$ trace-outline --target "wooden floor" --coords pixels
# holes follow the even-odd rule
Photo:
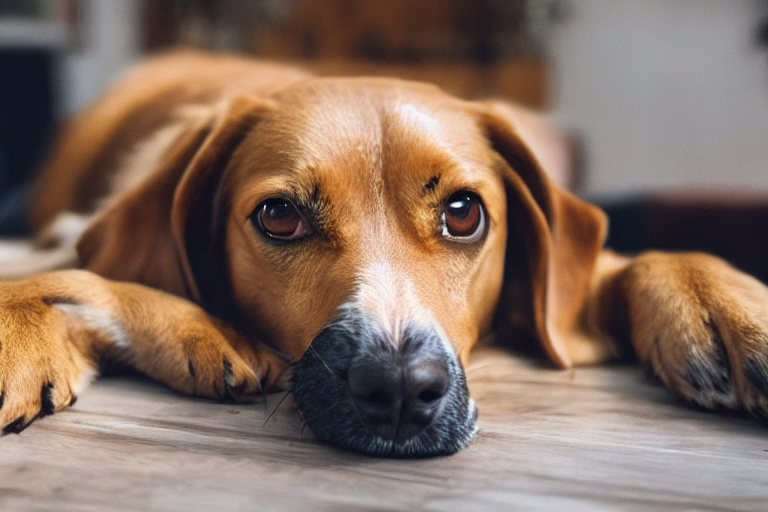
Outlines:
[[[468,370],[471,388],[480,410],[480,432],[469,448],[456,455],[440,459],[408,461],[367,458],[337,451],[317,444],[302,426],[289,399],[268,419],[280,396],[271,396],[265,405],[231,405],[184,397],[139,377],[103,378],[84,393],[71,411],[45,419],[21,434],[0,437],[0,510],[110,511],[285,510],[330,511],[360,510],[503,511],[703,510],[722,511],[768,511],[768,428],[746,418],[720,416],[680,405],[635,367],[553,370],[490,349],[477,354]]]

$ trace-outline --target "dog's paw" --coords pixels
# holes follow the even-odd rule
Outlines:
[[[156,340],[144,346],[138,343],[129,349],[130,357],[128,363],[173,388],[186,394],[210,398],[237,401],[252,401],[269,389],[279,385],[281,376],[288,368],[287,361],[261,344],[253,345],[229,326],[205,313],[194,305],[187,304],[175,307],[176,315],[163,316],[169,328],[155,334]]]
[[[736,270],[717,258],[699,254],[668,254],[650,253],[640,256],[625,272],[622,281],[631,321],[632,340],[640,361],[654,372],[671,391],[688,400],[708,408],[743,409],[768,420],[768,288],[757,280]]]
[[[77,347],[73,339],[78,334],[66,325],[60,312],[39,300],[15,300],[16,294],[11,292],[7,284],[0,289],[3,295],[0,299],[0,428],[4,434],[20,432],[38,418],[63,410],[73,404],[78,393],[97,373],[92,362]]]
[[[185,341],[186,351],[187,371],[192,387],[191,393],[195,395],[235,401],[251,401],[278,384],[279,378],[287,368],[287,362],[273,352],[261,345],[254,347],[232,329],[215,321],[216,330],[209,333],[204,337],[194,337]]]

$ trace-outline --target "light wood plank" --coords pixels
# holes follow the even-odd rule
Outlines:
[[[280,396],[271,396],[266,404],[240,406],[187,398],[140,378],[103,378],[86,391],[71,411],[45,419],[18,436],[0,437],[0,510],[112,511],[269,510],[343,511],[348,510],[527,510],[599,511],[604,510],[702,510],[765,511],[768,504],[768,429],[751,419],[722,416],[684,407],[635,367],[597,368],[558,371],[488,349],[475,356],[467,375],[480,410],[480,432],[469,448],[454,456],[429,460],[405,461],[368,458],[331,449],[316,443],[302,426],[289,399],[267,420]]]

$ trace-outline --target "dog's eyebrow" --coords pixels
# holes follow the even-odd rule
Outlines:
[[[316,183],[312,183],[310,186],[295,184],[291,186],[287,195],[300,206],[308,209],[315,210],[320,208],[326,203],[321,193],[320,186]]]
[[[428,182],[424,186],[424,194],[430,193],[435,191],[441,180],[441,176],[437,175],[431,177]]]

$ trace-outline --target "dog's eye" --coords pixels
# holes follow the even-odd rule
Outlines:
[[[473,243],[481,240],[485,233],[485,213],[481,200],[476,194],[466,191],[462,191],[454,194],[448,199],[441,217],[442,235],[451,240],[467,243]]]
[[[308,234],[309,230],[302,216],[296,207],[291,201],[281,198],[272,198],[266,200],[257,207],[251,215],[251,222],[263,233],[270,238],[282,240],[294,240],[302,237]]]

